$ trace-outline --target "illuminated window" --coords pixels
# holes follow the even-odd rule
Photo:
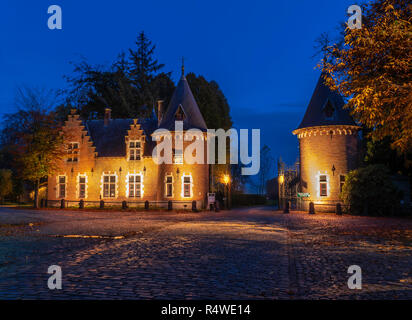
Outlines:
[[[129,175],[129,197],[132,198],[140,198],[141,196],[141,191],[142,177],[139,173],[139,175]]]
[[[141,160],[141,141],[130,141],[129,144],[129,160]]]
[[[79,176],[78,181],[79,198],[83,199],[84,198],[86,197],[86,177],[84,176]]]
[[[327,176],[325,175],[320,175],[319,178],[319,183],[320,189],[319,187],[320,192],[320,196],[325,196],[329,195],[326,193],[328,192],[327,187]]]
[[[66,194],[66,177],[64,176],[59,176],[58,179],[58,190],[59,198],[65,198]]]
[[[116,194],[116,176],[114,175],[104,175],[103,180],[103,197],[106,198],[115,198]]]
[[[174,162],[176,164],[183,164],[183,150],[179,149],[175,149],[173,150]]]
[[[344,183],[345,183],[345,175],[340,175],[340,192],[342,192]]]
[[[67,162],[78,162],[79,150],[79,143],[77,142],[72,142],[68,144],[67,149],[68,158],[67,156]]]
[[[172,197],[173,195],[173,177],[171,176],[166,176],[166,184],[165,189],[166,197]]]
[[[183,179],[183,196],[186,197],[191,197],[191,182],[192,184],[191,177],[189,176],[184,176]]]

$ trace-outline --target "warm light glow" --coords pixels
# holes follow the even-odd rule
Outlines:
[[[281,175],[277,178],[279,179],[279,183],[282,184],[284,183],[284,177],[285,176]]]
[[[223,181],[226,185],[227,184],[230,182],[230,178],[229,175],[225,174],[223,177]]]

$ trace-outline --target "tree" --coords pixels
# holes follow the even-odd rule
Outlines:
[[[93,66],[84,60],[74,65],[73,75],[66,77],[71,89],[64,91],[68,96],[70,102],[74,103],[80,111],[81,116],[86,118],[94,114],[101,118],[104,114],[104,109],[108,107],[112,108],[112,116],[118,118],[145,117],[150,115],[157,99],[163,99],[167,104],[174,90],[174,84],[170,77],[170,73],[158,72],[165,66],[157,61],[154,57],[155,46],[142,31],[138,36],[136,42],[137,49],[130,48],[127,56],[123,51],[110,66]]]
[[[5,197],[11,194],[13,190],[13,188],[12,171],[8,169],[0,169],[0,202],[3,203]]]
[[[412,59],[412,46],[410,5],[407,1],[399,0],[376,0],[370,4],[362,6],[362,29],[351,29],[347,27],[344,31],[344,41],[342,45],[338,44],[323,46],[325,56],[320,65],[325,73],[326,82],[329,87],[339,90],[344,96],[348,97],[347,107],[351,110],[352,115],[370,130],[370,135],[377,140],[381,140],[388,136],[392,138],[392,147],[397,149],[404,154],[411,150],[412,142],[412,87],[410,63]]]
[[[15,104],[18,111],[12,114],[6,114],[4,117],[4,126],[1,133],[2,146],[13,156],[15,171],[21,179],[32,182],[34,186],[34,207],[38,208],[38,197],[40,184],[49,175],[59,170],[58,160],[62,159],[65,152],[63,145],[63,138],[61,134],[61,125],[56,119],[54,112],[47,110],[53,110],[54,104],[53,96],[50,91],[28,88],[20,88],[16,97]]]
[[[170,73],[164,73],[156,80],[159,70],[163,69],[165,64],[160,64],[157,59],[154,58],[154,52],[156,47],[147,37],[143,30],[138,36],[136,42],[137,50],[129,49],[130,59],[129,66],[129,75],[132,82],[136,89],[137,89],[139,101],[141,105],[150,106],[154,105],[155,101],[158,97],[159,89],[158,85],[162,83],[161,79],[170,78]],[[163,84],[169,84],[164,82],[163,82]]]
[[[201,75],[197,76],[193,73],[188,73],[186,78],[191,89],[194,97],[205,120],[207,127],[211,129],[217,129],[222,128],[226,130],[230,129],[233,123],[230,114],[230,107],[227,100],[216,81],[208,81]]]
[[[371,165],[349,172],[345,180],[342,191],[341,196],[345,204],[349,205],[351,212],[359,214],[370,215],[392,215],[396,213],[400,202],[401,197],[400,193],[395,187],[391,181],[388,169],[382,165],[379,164],[375,165]]]

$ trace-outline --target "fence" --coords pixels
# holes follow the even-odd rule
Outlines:
[[[41,199],[41,207],[46,208],[62,208],[60,209],[69,208],[102,208],[120,208],[124,209],[131,208],[143,209],[147,210],[154,209],[166,209],[168,210],[179,209],[197,211],[197,209],[201,207],[201,201],[171,201],[173,200],[165,201],[110,201],[104,200],[96,201],[74,200],[68,200],[64,199],[58,200],[51,200]]]

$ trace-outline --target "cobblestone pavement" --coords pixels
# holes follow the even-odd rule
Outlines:
[[[41,211],[19,210],[0,208],[0,299],[233,299],[412,299],[412,268],[412,219],[373,218],[317,214],[313,216],[302,213],[283,214],[267,208],[240,209],[219,213],[115,212]],[[50,265],[60,265],[63,272],[63,290],[49,290],[47,286],[47,270]],[[347,270],[350,265],[358,265],[362,268],[363,284],[362,290],[350,290],[347,286],[348,275]]]

